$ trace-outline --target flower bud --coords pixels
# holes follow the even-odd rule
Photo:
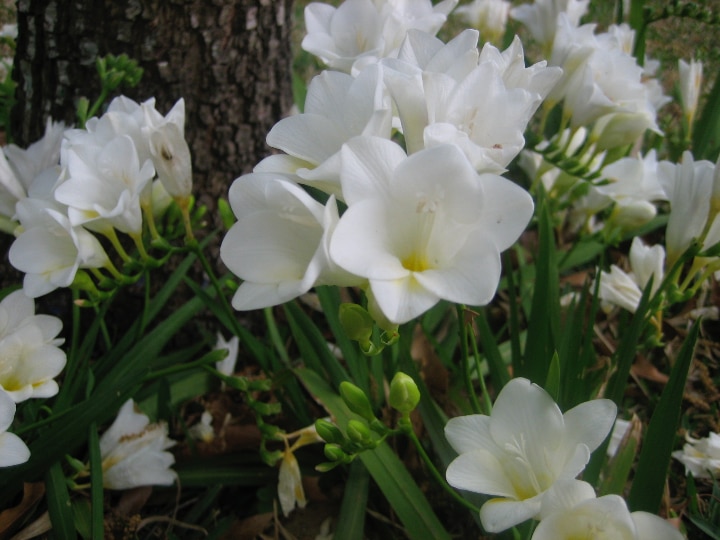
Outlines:
[[[324,448],[324,454],[326,458],[332,461],[344,461],[348,455],[336,444],[326,444]]]
[[[344,331],[349,338],[362,344],[370,340],[373,331],[374,321],[368,312],[358,304],[346,303],[342,303],[339,309],[339,319]]]
[[[353,384],[347,381],[343,381],[340,385],[339,389],[342,398],[350,410],[368,421],[374,420],[375,416],[368,398],[360,388]]]
[[[374,443],[367,425],[360,421],[352,419],[348,423],[346,431],[348,438],[355,443],[364,447],[373,446]]]
[[[319,436],[328,443],[341,444],[343,443],[345,439],[341,431],[332,423],[324,419],[318,419],[315,423],[315,428]]]
[[[191,158],[188,145],[179,126],[172,122],[168,122],[151,131],[149,139],[150,147],[153,163],[159,178],[169,194],[174,198],[186,198],[190,196],[192,188],[192,181]]]
[[[409,414],[418,404],[420,400],[420,392],[416,384],[412,378],[406,374],[400,372],[396,373],[391,382],[389,396],[389,405],[404,415]]]

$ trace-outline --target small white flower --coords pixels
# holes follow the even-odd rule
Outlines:
[[[226,341],[221,333],[218,331],[216,344],[213,350],[227,350],[228,354],[222,361],[216,363],[216,369],[221,373],[227,376],[232,376],[235,372],[235,367],[237,360],[239,348],[239,339],[236,335]]]
[[[700,240],[706,249],[720,241],[720,222],[717,215],[711,212],[716,173],[715,164],[706,160],[695,161],[690,151],[685,151],[680,164],[663,161],[658,164],[658,178],[670,202],[670,211],[666,231],[666,246],[668,267],[672,266],[679,257],[691,244],[693,240]],[[711,218],[713,223],[707,223]]]
[[[0,387],[17,403],[27,399],[51,397],[58,392],[58,385],[54,379],[64,368],[66,361],[66,355],[59,347],[64,340],[56,338],[62,327],[60,320],[48,315],[34,315],[34,302],[21,291],[16,291],[0,301]]]
[[[688,126],[691,126],[695,117],[702,85],[703,75],[703,66],[702,62],[692,59],[689,64],[682,59],[678,59],[678,64],[680,83],[680,91],[683,110]]]
[[[188,429],[188,434],[194,439],[208,443],[212,442],[215,436],[215,432],[212,425],[213,417],[209,411],[206,410],[202,413],[200,421]]]
[[[601,399],[582,403],[563,414],[549,395],[540,387],[523,378],[511,379],[498,395],[490,416],[482,415],[470,415],[451,419],[446,426],[445,433],[449,442],[460,455],[449,465],[446,475],[449,484],[456,488],[496,496],[481,507],[480,517],[484,528],[489,532],[499,532],[539,515],[544,494],[558,481],[574,479],[585,467],[592,451],[600,445],[611,429],[616,415],[616,406],[611,400]]]
[[[119,411],[116,420],[100,438],[103,475],[103,483],[106,488],[119,490],[151,485],[170,485],[175,482],[177,475],[171,468],[175,461],[174,456],[166,450],[177,444],[168,435],[167,423],[150,423],[147,416],[134,410],[136,406],[132,400],[128,400]]]
[[[30,458],[30,452],[26,444],[16,435],[7,431],[13,421],[16,410],[16,404],[10,395],[6,392],[0,389],[0,467],[7,467],[25,463]]]
[[[9,260],[14,267],[25,273],[23,288],[27,295],[34,298],[49,293],[57,288],[71,286],[79,268],[97,268],[105,266],[109,260],[103,247],[95,236],[80,226],[73,226],[61,206],[38,199],[25,198],[17,204],[17,214],[24,229],[10,247]]]
[[[632,271],[629,275],[616,265],[612,265],[610,273],[601,271],[599,296],[605,310],[609,311],[613,306],[619,306],[633,313],[635,312],[642,296],[642,292],[649,282],[650,278],[653,277],[653,283],[651,291],[651,295],[655,293],[661,284],[664,274],[665,251],[660,245],[649,247],[644,244],[640,238],[636,237],[632,241],[629,257]]]
[[[283,513],[287,517],[295,507],[304,508],[307,502],[302,484],[302,479],[298,462],[292,450],[288,448],[284,452],[279,471],[278,484],[278,495]]]
[[[307,502],[302,483],[302,478],[298,462],[294,454],[296,450],[306,445],[324,442],[317,433],[314,424],[311,425],[285,436],[286,445],[280,465],[277,491],[283,513],[286,517],[293,511],[295,507],[304,508]],[[287,439],[298,438],[290,447]]]
[[[685,466],[686,474],[690,474],[697,478],[710,478],[711,475],[717,477],[720,473],[720,435],[711,431],[707,438],[695,439],[686,436],[687,441],[682,450],[676,451],[671,455]]]

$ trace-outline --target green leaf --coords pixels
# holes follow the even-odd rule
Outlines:
[[[319,373],[327,373],[332,384],[337,387],[344,381],[350,380],[348,373],[329,349],[327,341],[318,328],[303,310],[294,301],[286,303],[284,307],[293,336],[298,347],[305,365]]]
[[[544,388],[556,403],[559,399],[560,391],[560,382],[561,378],[560,363],[559,357],[556,351],[551,360]]]
[[[449,540],[450,536],[437,517],[429,503],[403,464],[387,444],[383,442],[374,450],[361,453],[359,457],[385,496],[402,523],[410,540]],[[294,370],[296,374],[314,397],[319,400],[343,428],[353,416],[340,398],[316,372],[302,368]]]
[[[633,511],[645,511],[656,514],[660,507],[676,433],[681,414],[682,400],[687,376],[693,357],[701,322],[697,320],[685,340],[672,369],[669,380],[652,415],[641,451],[628,500],[628,506]]]
[[[705,101],[705,105],[693,128],[693,139],[692,148],[693,154],[696,160],[705,159],[715,161],[720,143],[720,76],[717,76],[710,93]]]
[[[178,475],[180,484],[183,488],[194,487],[207,487],[218,485],[261,486],[277,482],[277,470],[258,462],[256,452],[249,456],[243,454],[184,460],[176,464],[174,468]]]
[[[364,525],[369,487],[369,473],[361,461],[355,459],[350,466],[350,473],[346,483],[337,526],[333,537],[351,540],[364,540]]]
[[[89,438],[88,442],[90,466],[91,504],[91,524],[92,538],[102,538],[104,534],[103,481],[102,459],[96,422],[91,422],[89,429]]]
[[[46,497],[48,510],[54,533],[56,534],[57,538],[68,539],[77,538],[74,522],[73,512],[65,477],[62,469],[61,462],[57,461],[51,465],[45,476],[46,482]]]
[[[558,324],[560,320],[559,305],[559,276],[556,256],[553,223],[548,206],[541,202],[539,212],[539,243],[531,311],[528,320],[526,344],[521,363],[514,371],[517,376],[525,377],[540,385],[545,383],[551,359],[556,350],[556,340],[558,336]]]

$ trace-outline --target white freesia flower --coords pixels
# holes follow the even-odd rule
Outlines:
[[[645,157],[639,156],[635,158],[623,158],[603,168],[602,173],[602,179],[608,183],[595,186],[598,191],[610,197],[615,201],[622,204],[627,204],[662,201],[667,200],[667,196],[658,179],[656,153],[653,148]]]
[[[12,244],[9,251],[9,260],[14,267],[25,273],[23,288],[27,295],[34,298],[49,293],[57,288],[71,286],[79,268],[99,268],[108,264],[109,260],[103,247],[94,235],[79,226],[73,226],[60,205],[34,198],[25,198],[17,204],[17,215],[24,229]]]
[[[135,145],[129,135],[118,135],[98,150],[96,146],[75,144],[68,147],[66,164],[68,177],[55,191],[56,199],[69,207],[68,214],[72,225],[83,225],[90,229],[103,233],[112,228],[131,235],[140,235],[142,228],[142,216],[140,204],[140,195],[145,186],[150,182],[155,174],[151,161],[147,160],[141,165]]]
[[[408,157],[398,145],[383,139],[362,137],[354,139],[343,148],[342,184],[349,207],[342,217],[330,242],[330,254],[333,261],[349,272],[368,279],[372,296],[387,319],[394,323],[404,323],[423,313],[442,299],[473,305],[484,305],[493,298],[500,275],[500,253],[515,241],[528,223],[533,209],[532,200],[526,191],[504,178],[490,174],[478,175],[457,147],[445,145],[423,150]]]
[[[623,498],[617,495],[608,495],[597,498],[592,487],[588,483],[575,480],[564,480],[557,483],[548,490],[543,497],[542,506],[542,519],[533,533],[531,540],[570,540],[578,538],[590,538],[598,540],[682,540],[682,534],[665,520],[647,512],[630,512]]]
[[[574,128],[595,124],[591,133],[592,140],[600,150],[633,143],[648,129],[660,133],[655,117],[656,113],[655,104],[659,101],[654,89],[649,86],[643,70],[626,50],[628,38],[632,38],[631,30],[624,27],[612,27],[608,33],[594,35],[595,24],[588,24],[578,27],[572,24],[564,13],[558,17],[558,28],[549,64],[563,67],[563,77],[547,99],[553,104],[563,100],[563,114]]]
[[[480,31],[481,35],[485,41],[493,43],[499,42],[505,34],[511,3],[506,0],[473,0],[472,2],[459,7],[455,10],[455,14],[461,17],[466,23]]]
[[[678,65],[680,84],[680,92],[683,110],[688,126],[692,126],[697,110],[698,103],[701,92],[703,76],[703,66],[702,62],[692,59],[689,64],[682,59],[678,59]]]
[[[64,130],[64,123],[54,123],[48,119],[43,137],[31,145],[26,149],[22,149],[13,144],[7,145],[0,154],[0,215],[12,218],[15,214],[15,206],[17,202],[27,197],[33,188],[34,181],[45,171],[58,165],[60,153],[60,146]]]
[[[526,4],[513,8],[510,12],[510,16],[525,25],[534,39],[547,51],[553,46],[558,18],[561,13],[566,14],[568,21],[574,26],[578,26],[580,19],[587,11],[589,0],[536,0],[531,4]]]
[[[302,48],[322,59],[330,68],[350,73],[356,64],[366,65],[395,54],[409,29],[418,29],[434,35],[440,28],[456,4],[458,0],[443,0],[435,5],[429,0],[347,0],[336,8],[327,4],[314,2],[305,7],[305,21],[308,32],[302,43]]]
[[[231,271],[244,280],[233,297],[232,304],[237,310],[247,310],[281,304],[305,293],[315,285],[325,284],[344,285],[357,285],[361,280],[340,269],[328,257],[328,246],[339,217],[335,200],[332,195],[325,206],[316,201],[297,185],[269,174],[253,173],[238,178],[230,188],[229,201],[238,220],[224,237],[221,247],[221,259]]]
[[[654,278],[650,294],[655,294],[661,284],[664,274],[665,251],[659,244],[648,248],[639,237],[635,237],[631,245],[629,256],[632,272],[628,274],[615,265],[611,265],[611,273],[601,272],[599,296],[605,310],[609,311],[613,306],[619,306],[633,313],[635,312],[642,296],[642,292],[649,282],[650,278]]]
[[[509,65],[496,61],[499,55],[483,61],[465,77],[459,81],[443,73],[426,73],[423,80],[427,111],[427,124],[423,132],[424,147],[429,147],[444,144],[453,144],[461,148],[477,171],[501,173],[510,162],[524,148],[525,140],[523,134],[528,122],[542,101],[548,89],[545,79],[539,85],[540,78],[530,77],[506,77]],[[486,43],[485,48],[493,47]]]
[[[58,384],[54,379],[62,370],[66,363],[66,355],[57,345],[54,334],[51,338],[49,332],[50,328],[45,324],[28,321],[0,339],[0,387],[6,391],[15,402],[19,402],[32,398],[44,398],[54,396],[59,390]]]
[[[10,395],[6,392],[0,389],[0,467],[9,467],[27,462],[30,456],[30,451],[26,444],[16,435],[7,431],[13,422],[16,410],[16,404]]]
[[[482,506],[480,516],[484,528],[490,532],[498,532],[540,515],[542,498],[557,481],[573,479],[582,471],[589,460],[591,452],[601,444],[611,429],[616,415],[616,406],[611,400],[600,399],[582,403],[563,414],[549,395],[540,387],[523,378],[511,379],[498,395],[490,416],[482,415],[470,415],[450,419],[445,429],[447,440],[460,455],[449,465],[446,475],[449,484],[456,488],[496,496]]]
[[[694,161],[693,156],[689,151],[685,151],[680,164],[663,161],[658,164],[658,178],[670,202],[670,211],[666,232],[667,263],[669,268],[691,244],[693,240],[701,241],[704,247],[709,247],[720,241],[720,223],[715,212],[711,212],[711,205],[715,180],[715,165],[707,160]]]
[[[345,73],[326,71],[313,78],[308,88],[303,114],[290,116],[279,121],[268,133],[267,142],[269,146],[282,150],[287,155],[272,155],[260,162],[255,168],[254,172],[298,175],[293,179],[322,190],[342,200],[339,175],[340,169],[339,151],[343,143],[358,135],[372,135],[390,139],[392,114],[389,96],[385,90],[378,66],[368,66],[355,79]]]
[[[425,32],[414,30],[409,30],[396,58],[387,58],[382,60],[383,78],[391,94],[399,116],[398,121],[401,125],[408,153],[413,153],[424,148],[423,131],[428,122],[428,110],[423,80],[426,73],[442,73],[458,81],[466,77],[477,65],[479,57],[477,46],[479,34],[477,30],[467,29],[447,43]]]
[[[673,452],[672,456],[684,465],[686,473],[698,478],[711,478],[711,475],[717,477],[720,473],[720,435],[711,431],[707,438],[697,439],[687,436],[687,443],[682,447],[684,449]]]
[[[175,462],[174,456],[166,450],[177,444],[168,435],[167,423],[151,423],[146,415],[135,411],[135,403],[129,399],[121,408],[114,422],[100,438],[100,448],[102,460],[103,484],[106,488],[119,490],[152,485],[171,485],[177,478],[176,473],[170,468]]]

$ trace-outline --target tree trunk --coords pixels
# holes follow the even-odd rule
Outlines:
[[[144,71],[140,86],[121,92],[139,101],[155,96],[157,109],[164,113],[182,96],[186,102],[186,133],[192,153],[196,195],[213,210],[218,197],[225,196],[232,180],[251,169],[269,150],[265,143],[265,136],[274,123],[289,111],[292,101],[291,74],[291,30],[292,0],[72,0],[18,0],[18,37],[14,75],[18,83],[17,104],[13,111],[12,131],[18,145],[26,145],[42,136],[47,116],[73,124],[76,99],[85,94],[92,102],[100,92],[94,63],[98,56],[125,53],[139,62]]]

